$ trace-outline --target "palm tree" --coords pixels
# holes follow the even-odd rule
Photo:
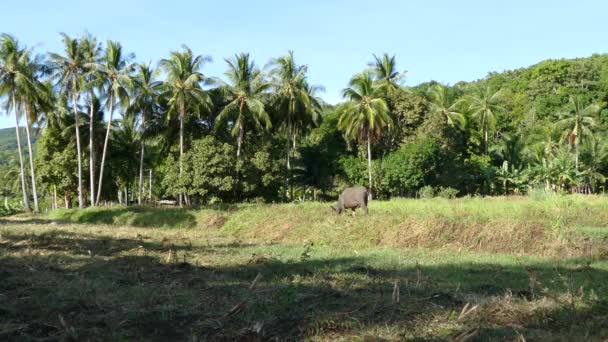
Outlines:
[[[488,134],[495,128],[496,120],[495,114],[504,110],[499,104],[501,90],[494,92],[491,87],[488,86],[484,88],[477,87],[472,95],[466,97],[464,100],[467,104],[472,118],[478,121],[479,128],[481,131],[484,141],[484,148],[485,154],[488,154]]]
[[[228,64],[228,69],[225,74],[231,83],[223,87],[226,93],[229,102],[219,114],[216,119],[216,122],[221,123],[229,120],[233,121],[233,125],[232,134],[237,137],[237,158],[240,157],[242,144],[244,137],[246,123],[252,123],[257,127],[261,127],[267,130],[272,126],[270,118],[265,109],[262,99],[271,85],[264,79],[264,75],[250,58],[248,54],[242,53],[224,61]]]
[[[367,70],[354,76],[349,83],[349,87],[343,90],[342,95],[348,100],[338,108],[340,115],[338,125],[340,129],[343,129],[348,137],[357,139],[361,141],[365,140],[367,145],[368,171],[369,188],[370,198],[372,193],[371,150],[371,141],[380,137],[382,133],[383,128],[390,125],[392,121],[388,113],[388,109],[385,100],[378,95],[377,88],[373,81],[372,76]]]
[[[194,56],[190,48],[183,46],[183,51],[173,51],[168,59],[162,59],[159,64],[168,76],[163,85],[168,96],[169,114],[178,113],[180,126],[179,132],[180,138],[180,156],[179,160],[180,178],[183,173],[183,163],[184,145],[183,141],[184,135],[184,122],[186,118],[186,106],[187,104],[200,106],[202,110],[210,111],[211,105],[211,100],[208,93],[202,89],[200,83],[206,80],[205,76],[199,71],[205,62],[210,61],[210,57],[205,57],[200,55]],[[179,194],[179,205],[182,205],[182,194]]]
[[[116,127],[113,133],[113,148],[117,153],[117,157],[113,160],[112,169],[113,179],[119,190],[119,194],[124,191],[124,203],[128,205],[134,198],[134,180],[136,176],[135,172],[138,161],[136,157],[138,148],[138,144],[141,140],[141,131],[138,127],[137,117],[135,114],[127,112],[122,118],[114,123]],[[119,201],[123,196],[119,195]]]
[[[98,102],[94,91],[99,88],[104,80],[102,76],[94,66],[98,63],[102,49],[96,38],[95,38],[87,34],[81,38],[81,45],[84,60],[87,66],[84,85],[86,88],[88,94],[89,112],[89,118],[93,118],[95,114],[95,103]],[[95,193],[95,137],[94,126],[95,120],[89,120],[89,175],[90,179],[89,183],[90,189],[90,203],[93,207],[96,201]]]
[[[492,152],[503,161],[507,161],[511,168],[516,168],[520,167],[523,160],[524,152],[526,146],[520,134],[502,134],[499,142],[491,148],[491,152]]]
[[[428,94],[430,99],[429,106],[431,113],[445,118],[448,124],[459,129],[463,129],[466,124],[466,117],[459,109],[459,102],[451,100],[448,87],[440,84],[437,84],[430,89]]]
[[[307,111],[301,111],[297,112],[294,118],[292,126],[292,152],[296,151],[296,142],[299,135],[305,134],[318,125],[323,107],[324,103],[317,93],[325,91],[324,87],[317,85],[311,85],[304,81],[302,85],[303,89],[305,89],[308,95],[310,105]]]
[[[48,88],[39,78],[44,68],[43,63],[40,56],[35,56],[33,59],[25,61],[27,64],[26,69],[28,81],[27,89],[21,89],[24,91],[18,94],[19,102],[25,114],[25,127],[27,140],[29,159],[31,180],[32,194],[34,202],[34,211],[37,213],[41,211],[38,203],[38,197],[34,164],[34,156],[32,148],[30,128],[33,124],[39,121],[42,112],[47,112],[52,106],[51,97],[52,99],[52,89]]]
[[[373,56],[374,60],[368,64],[370,70],[378,84],[379,88],[386,92],[393,91],[400,88],[400,87],[408,71],[398,72],[396,66],[396,59],[394,55],[390,56],[386,53],[379,57],[374,54]]]
[[[138,199],[138,204],[142,205],[143,177],[144,155],[148,120],[150,116],[159,111],[158,98],[161,92],[162,83],[156,80],[157,71],[149,65],[140,64],[136,66],[136,73],[133,80],[134,88],[132,97],[133,101],[129,109],[130,112],[140,115],[141,121],[141,140],[141,144],[139,170]]]
[[[29,198],[27,192],[22,151],[19,124],[21,116],[18,110],[17,99],[19,89],[28,88],[28,73],[27,66],[28,54],[26,50],[20,47],[18,41],[13,37],[7,34],[0,35],[0,96],[7,96],[6,107],[6,112],[10,113],[11,107],[14,114],[16,123],[16,133],[19,161],[21,186],[24,208],[28,212],[30,211]]]
[[[290,188],[292,143],[291,145],[291,139],[295,139],[294,125],[298,116],[300,121],[305,121],[308,119],[302,119],[312,116],[315,111],[311,102],[311,93],[308,91],[315,91],[307,86],[306,81],[307,65],[298,66],[294,61],[293,51],[288,51],[287,55],[271,60],[269,64],[274,91],[273,104],[274,110],[282,116],[279,120],[286,135],[286,145],[285,149],[286,157],[286,171],[285,186],[286,190]]]
[[[526,138],[524,152],[528,161],[534,163],[541,163],[543,159],[552,159],[555,155],[559,146],[558,142],[554,138],[556,127],[555,123],[545,122],[538,125],[532,126],[530,130],[523,133]]]
[[[562,134],[562,139],[568,139],[569,146],[574,146],[575,152],[575,167],[578,172],[579,168],[579,148],[581,143],[588,137],[592,136],[591,128],[593,128],[596,124],[594,117],[599,113],[600,107],[596,104],[591,104],[585,107],[580,98],[571,96],[569,100],[569,104],[567,108],[567,112],[562,115],[563,118],[558,122],[558,125],[565,128]]]
[[[72,102],[72,106],[75,122],[74,126],[75,130],[77,152],[78,168],[78,198],[79,208],[84,208],[82,180],[82,158],[79,127],[80,129],[78,106],[78,102],[80,95],[84,88],[84,79],[86,59],[79,41],[71,38],[67,35],[63,33],[61,34],[64,47],[64,55],[53,53],[48,53],[51,60],[51,66],[54,71],[53,78],[56,79],[61,88],[69,93]]]
[[[105,52],[101,63],[97,63],[96,66],[103,78],[107,79],[105,92],[108,97],[107,105],[109,114],[100,167],[97,195],[95,204],[99,204],[103,182],[103,176],[108,144],[112,125],[112,120],[115,100],[119,101],[123,108],[127,107],[129,100],[128,91],[133,87],[131,74],[133,70],[133,65],[129,62],[134,58],[134,54],[129,54],[125,56],[123,53],[121,44],[114,41],[108,40],[106,44]]]

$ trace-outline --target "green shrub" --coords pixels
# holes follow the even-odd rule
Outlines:
[[[456,197],[459,192],[457,189],[449,187],[441,187],[436,191],[436,196],[439,197],[448,199],[452,199]]]
[[[432,198],[433,198],[435,194],[435,191],[433,187],[428,185],[423,187],[418,191],[418,196],[421,198],[427,198],[425,199]]]
[[[0,217],[13,215],[19,212],[18,207],[10,204],[6,205],[8,206],[2,205],[0,205]]]
[[[551,191],[547,191],[544,187],[533,187],[528,190],[527,195],[532,199],[536,201],[541,201],[545,200],[550,196],[556,195],[555,194],[555,193]]]

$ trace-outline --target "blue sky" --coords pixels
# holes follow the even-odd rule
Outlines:
[[[223,59],[239,52],[249,52],[259,65],[292,49],[298,63],[309,65],[310,82],[326,86],[323,98],[332,104],[340,100],[340,91],[346,84],[350,76],[364,68],[373,53],[379,54],[385,52],[397,54],[398,68],[408,70],[407,84],[412,85],[431,80],[452,84],[461,80],[469,81],[483,77],[490,71],[499,71],[527,66],[547,58],[580,57],[608,51],[608,29],[604,18],[608,10],[608,1],[530,1],[405,1],[324,1],[320,0],[298,1],[283,0],[261,1],[123,1],[110,0],[95,2],[55,0],[51,1],[12,1],[1,4],[0,31],[16,35],[26,46],[34,46],[38,52],[61,51],[59,31],[78,36],[86,30],[102,40],[111,39],[120,41],[127,50],[136,53],[138,62],[155,62],[183,44],[190,46],[195,53],[211,55],[214,61],[203,69],[204,73],[220,77],[226,68]],[[14,120],[0,113],[0,128],[14,126]]]

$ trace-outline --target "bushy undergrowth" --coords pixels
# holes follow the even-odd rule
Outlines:
[[[13,205],[10,205],[10,204],[6,206],[2,205],[0,205],[0,217],[6,216],[13,215],[19,212],[18,207]]]

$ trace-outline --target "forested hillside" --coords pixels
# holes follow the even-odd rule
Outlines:
[[[374,55],[350,81],[345,80],[344,101],[333,106],[322,101],[323,86],[308,83],[308,66],[297,60],[294,52],[260,63],[246,52],[214,62],[226,64],[225,75],[206,75],[204,66],[212,60],[183,46],[155,64],[137,64],[133,55],[117,41],[99,42],[91,34],[75,38],[63,35],[64,51],[38,54],[21,46],[15,37],[3,35],[0,68],[5,74],[3,100],[16,99],[10,113],[29,118],[32,141],[35,137],[34,127],[42,128],[35,158],[36,184],[28,184],[29,199],[36,203],[38,195],[53,199],[53,206],[89,205],[112,201],[128,203],[167,198],[185,205],[245,201],[266,202],[332,199],[346,186],[357,183],[371,187],[373,198],[521,194],[537,189],[544,191],[602,193],[608,172],[607,116],[608,82],[608,55],[594,55],[588,58],[549,60],[518,70],[490,74],[482,80],[446,85],[432,82],[410,87],[404,86],[406,65],[397,64],[397,56]],[[20,187],[17,173],[11,172],[7,180],[17,198]],[[10,142],[1,148],[15,150]],[[23,78],[8,77],[21,72]],[[3,165],[11,158],[3,154]],[[29,165],[25,165],[26,173],[31,176]],[[19,161],[11,163],[14,172]],[[30,153],[24,149],[24,161]]]

